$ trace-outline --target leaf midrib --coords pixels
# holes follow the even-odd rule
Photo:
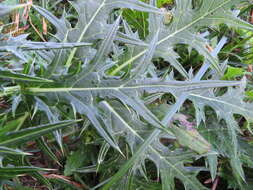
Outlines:
[[[207,12],[200,17],[180,29],[165,37],[159,41],[157,42],[157,46],[159,45],[170,38],[183,31],[187,29],[195,24],[206,17],[210,14],[214,12],[225,5],[231,1],[232,0],[227,0],[219,6],[216,7],[216,8],[211,11]],[[118,73],[118,72],[129,64],[136,60],[147,52],[147,49],[144,50],[135,56],[118,67],[113,71],[110,73],[114,74]]]
[[[81,42],[85,34],[89,28],[89,27],[93,22],[99,13],[102,8],[104,7],[106,0],[103,0],[101,4],[96,11],[89,21],[87,25],[85,26],[80,35],[77,41],[77,42]],[[70,67],[72,60],[73,59],[75,54],[77,50],[77,48],[74,48],[71,52],[66,63],[66,66],[69,67]]]
[[[184,177],[188,182],[189,183],[196,187],[196,189],[200,188],[194,184],[191,179],[190,179],[186,176],[179,170],[178,170],[176,166],[175,165],[177,164],[173,164],[171,163],[163,156],[149,144],[148,146],[152,152],[153,151],[157,156],[158,154],[159,158],[165,162],[176,171],[177,171],[177,173],[183,176],[184,176]],[[138,137],[142,142],[145,142],[145,140],[137,133],[133,130],[131,126],[129,126],[129,125],[118,113],[108,102],[104,102],[104,105],[113,113],[114,113],[115,116],[127,127],[130,132],[131,130],[131,133]]]
[[[106,87],[96,87],[76,88],[36,88],[30,87],[32,88],[27,88],[23,91],[34,93],[38,93],[55,92],[73,92],[78,91],[82,92],[87,91],[102,91],[117,90],[115,91],[124,90],[137,90],[157,88],[161,88],[184,89],[184,87],[186,92],[188,86],[189,89],[187,90],[190,90],[202,88],[209,88],[222,87],[215,83],[213,83],[217,85],[212,87],[208,86],[200,86],[200,84],[199,83],[195,84],[189,83],[191,84],[184,83],[186,84],[177,84],[173,85],[165,84],[164,85],[160,84],[144,85],[130,86]],[[235,83],[231,84],[221,85],[224,86],[236,86],[240,84],[241,83]]]
[[[218,6],[214,9],[209,12],[207,12],[200,17],[195,20],[194,21],[190,23],[178,30],[162,39],[163,40],[158,41],[158,42],[157,46],[158,45],[162,43],[172,37],[178,33],[179,33],[185,30],[198,22],[206,17],[210,14],[214,12],[225,5],[232,0],[228,0],[226,1],[219,6]]]

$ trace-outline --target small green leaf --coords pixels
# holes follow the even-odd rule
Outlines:
[[[231,80],[235,78],[235,77],[242,76],[244,73],[244,69],[230,66],[228,66],[228,68],[224,76],[223,77],[224,80]]]
[[[174,0],[157,0],[157,6],[160,7],[165,6],[171,4],[173,4]]]
[[[64,168],[64,175],[67,176],[73,175],[74,171],[75,171],[82,166],[83,166],[84,160],[85,160],[85,156],[82,150],[77,150],[79,151],[73,152],[68,156],[67,161]]]
[[[247,98],[253,99],[253,91],[246,91],[246,94]]]
[[[196,152],[200,154],[204,154],[210,151],[211,149],[211,144],[206,141],[198,132],[196,129],[188,129],[190,130],[183,129],[174,125],[173,126],[171,129],[176,137],[180,145],[185,146]]]

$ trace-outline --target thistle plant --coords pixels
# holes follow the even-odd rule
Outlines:
[[[231,188],[250,189],[249,177],[244,170],[252,169],[252,146],[242,132],[252,134],[251,125],[253,114],[253,104],[245,100],[245,90],[249,85],[245,76],[233,81],[224,80],[224,74],[231,61],[219,59],[218,55],[230,38],[224,34],[214,38],[211,31],[225,25],[231,29],[253,30],[253,26],[239,17],[238,5],[243,2],[239,0],[175,0],[171,10],[158,7],[155,0],[144,1],[134,0],[76,0],[68,2],[68,7],[62,11],[62,17],[57,17],[47,9],[35,4],[10,6],[0,4],[0,16],[6,15],[14,9],[29,5],[34,12],[47,20],[54,29],[48,42],[38,42],[29,40],[29,34],[20,35],[15,37],[8,33],[3,32],[3,26],[0,35],[0,54],[1,66],[0,73],[1,89],[0,96],[7,106],[1,108],[0,149],[0,174],[1,188],[22,186],[20,175],[31,176],[50,189],[130,189],[188,189],[195,190],[207,188],[200,176],[204,173],[214,182],[218,177],[227,180]],[[201,59],[201,66],[188,69],[180,62],[179,44],[190,52],[195,51]],[[33,157],[38,153],[46,156],[50,163],[44,167],[32,163]],[[163,68],[159,67],[161,60],[167,64]],[[70,178],[81,185],[70,182]],[[131,14],[137,16],[130,19]],[[76,144],[75,149],[71,145]]]

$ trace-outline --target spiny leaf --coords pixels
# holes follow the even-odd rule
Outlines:
[[[111,187],[118,180],[123,177],[127,170],[134,166],[134,162],[141,160],[141,156],[140,155],[143,155],[151,143],[154,142],[159,135],[160,133],[159,129],[154,129],[142,145],[141,145],[136,152],[140,153],[137,156],[136,154],[126,162],[123,166],[109,181],[105,186],[105,190]],[[188,94],[186,93],[182,93],[178,98],[176,103],[173,105],[171,109],[167,111],[161,122],[164,125],[168,125],[172,119],[174,115],[180,108],[184,102],[187,98]],[[190,188],[191,189],[203,189],[203,187],[197,182],[194,183],[192,179],[189,179],[180,172],[179,171],[180,179],[184,179],[183,182],[185,182],[185,186]],[[209,64],[204,64],[193,80],[194,81],[199,81],[202,76],[204,75],[207,70],[209,66]]]
[[[9,6],[11,5],[7,5],[1,4],[0,7],[0,16],[3,16],[9,13],[14,10],[18,9],[31,5],[31,3],[29,3],[25,4],[13,5]]]
[[[93,40],[94,39],[105,34],[107,24],[105,19],[108,18],[108,14],[112,9],[120,7],[121,8],[125,7],[126,8],[136,9],[142,11],[161,13],[160,9],[155,8],[137,0],[127,0],[123,1],[109,0],[99,0],[98,2],[90,1],[86,1],[84,2],[80,0],[76,2],[72,2],[72,4],[79,14],[78,19],[77,27],[75,30],[69,31],[69,36],[76,42],[81,42],[87,38],[87,36],[92,36]],[[46,13],[46,11],[38,7],[34,7],[38,11],[50,21],[56,25],[58,30],[61,30],[60,25],[56,23],[57,18],[56,18],[51,14]],[[74,48],[71,52],[66,63],[67,66],[70,66],[73,59],[78,49]],[[100,29],[99,33],[94,33],[94,32],[98,26]],[[63,23],[65,29],[69,28]],[[88,14],[83,14],[87,11]],[[61,36],[62,40],[63,38],[62,34]]]
[[[179,162],[179,159],[173,160],[173,154],[164,156],[159,152],[159,148],[155,146],[155,144],[151,145],[150,140],[154,138],[159,132],[153,133],[153,136],[149,136],[149,138],[145,140],[145,145],[144,143],[144,139],[139,135],[137,131],[135,131],[134,127],[129,125],[130,121],[128,121],[122,117],[116,109],[107,102],[102,102],[102,105],[115,116],[115,119],[119,122],[119,126],[122,126],[121,131],[123,130],[130,134],[126,136],[133,136],[129,140],[129,145],[139,142],[141,143],[142,147],[134,151],[134,154],[127,163],[123,165],[120,169],[110,180],[102,189],[105,190],[110,189],[117,181],[121,179],[130,168],[134,165],[141,164],[135,160],[140,156],[145,156],[150,159],[154,161],[157,165],[158,169],[163,168],[167,168],[169,173],[171,169],[170,177],[172,180],[176,177],[179,177],[186,184],[193,189],[201,189],[203,188],[199,182],[193,176],[189,176],[185,170],[178,164],[180,163],[175,164],[172,162]],[[149,149],[148,154],[142,154],[144,153],[148,147]],[[145,160],[145,157],[141,159]]]
[[[210,153],[210,142],[220,156],[227,156],[239,185],[244,176],[241,158],[247,154],[240,151],[237,137],[240,130],[233,115],[240,114],[249,122],[252,118],[251,103],[243,102],[244,96],[244,89],[237,88],[245,82],[212,80],[220,78],[224,71],[225,64],[220,64],[217,54],[226,41],[219,43],[214,51],[208,45],[212,39],[212,35],[203,35],[200,31],[207,31],[206,27],[216,28],[225,23],[230,27],[240,27],[251,31],[253,26],[240,20],[231,8],[241,1],[237,0],[188,1],[184,0],[175,0],[175,6],[170,12],[157,9],[155,0],[150,0],[148,4],[135,0],[78,0],[71,2],[76,12],[74,16],[74,23],[69,21],[69,11],[63,13],[60,19],[45,9],[34,5],[34,9],[51,22],[56,27],[56,33],[48,43],[36,43],[26,41],[27,35],[22,35],[15,37],[0,33],[0,49],[6,52],[0,53],[1,59],[8,53],[7,59],[12,63],[18,58],[29,65],[29,60],[33,58],[34,67],[28,72],[27,66],[22,73],[32,73],[31,76],[45,76],[54,81],[46,84],[33,82],[20,84],[18,77],[25,79],[21,76],[9,77],[2,86],[0,97],[9,98],[18,97],[18,103],[12,107],[19,113],[26,111],[34,112],[31,123],[40,123],[48,120],[53,123],[35,128],[24,127],[24,129],[11,132],[12,127],[0,134],[0,145],[11,145],[15,143],[23,143],[66,126],[60,122],[55,123],[60,119],[81,117],[89,120],[88,124],[96,129],[103,142],[126,155],[124,159],[118,158],[115,162],[117,172],[112,168],[106,170],[111,178],[107,180],[101,179],[101,183],[97,187],[105,184],[104,188],[126,188],[122,186],[113,186],[123,178],[129,188],[139,188],[175,189],[175,179],[179,180],[186,189],[204,189],[196,176],[201,171],[207,168],[188,167],[195,157],[199,154]],[[198,130],[190,131],[175,127],[169,128],[174,117],[187,99],[192,101],[196,110],[196,118],[198,126],[201,122],[208,127],[204,106],[212,107],[217,114],[226,124],[218,124],[213,136],[217,137],[218,142],[224,142],[224,147],[218,148],[215,143],[202,133]],[[144,39],[140,39],[135,31],[131,29],[124,19],[114,19],[124,8],[148,12],[148,34]],[[195,70],[191,69],[187,71],[180,62],[177,48],[178,44],[184,44],[189,50],[193,49],[203,56],[203,65],[194,77]],[[146,160],[153,162],[157,170],[157,178],[162,180],[161,184],[150,186],[139,182],[139,178],[148,178],[146,172]],[[167,100],[167,94],[173,95],[177,100],[163,112],[163,119],[158,118],[156,114],[152,112],[146,104],[160,104],[160,98]],[[161,69],[153,61],[162,58],[181,74],[175,77],[182,81],[175,81],[173,73],[168,74]],[[208,155],[212,178],[216,177],[217,157],[212,158]],[[187,147],[188,151],[177,149],[172,142],[176,141]],[[228,92],[221,96],[216,95],[220,87],[228,87]],[[48,146],[43,146],[48,154],[56,160]],[[169,146],[166,146],[160,141],[161,137],[169,141]],[[210,65],[217,71],[206,74]],[[164,22],[164,17],[172,16],[168,23]],[[226,132],[218,131],[219,127],[226,128]],[[152,96],[151,101],[144,101],[147,96]],[[200,81],[205,74],[209,80]],[[71,168],[66,174],[71,175],[73,172]],[[70,129],[71,133],[77,133],[75,129]],[[96,139],[96,143],[101,146],[100,141]],[[166,71],[171,68],[166,64]],[[16,68],[11,70],[18,74]],[[16,107],[19,103],[25,106]],[[12,52],[16,57],[8,55]],[[5,113],[9,113],[11,109],[7,109]],[[99,150],[104,153],[103,147]],[[68,47],[73,49],[62,49]]]

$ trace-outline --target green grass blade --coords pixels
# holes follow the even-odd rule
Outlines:
[[[30,173],[41,171],[50,171],[51,169],[40,168],[36,167],[32,167],[26,166],[22,167],[18,166],[20,167],[0,167],[0,178],[13,178],[13,177],[25,174]]]
[[[0,155],[20,155],[24,156],[29,155],[33,155],[29,153],[27,153],[17,149],[13,149],[6,147],[0,146]]]
[[[54,82],[51,80],[45,79],[43,78],[30,76],[25,74],[17,73],[10,71],[4,70],[0,70],[0,78],[13,80],[29,82],[38,82],[43,83]]]
[[[26,113],[24,115],[14,120],[8,122],[3,126],[0,128],[0,136],[4,136],[7,132],[14,131],[15,131],[19,130],[29,115],[30,114]]]
[[[77,123],[78,122],[82,120],[68,120],[66,121],[62,121],[57,123],[42,125],[34,127],[27,128],[19,131],[14,132],[10,132],[6,134],[0,136],[0,146],[5,145],[21,143],[35,139],[41,136],[56,130],[59,129],[70,126]]]

